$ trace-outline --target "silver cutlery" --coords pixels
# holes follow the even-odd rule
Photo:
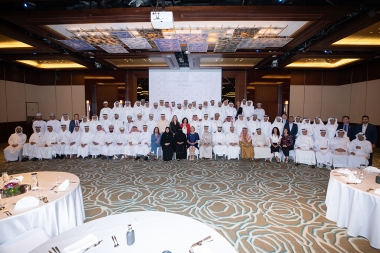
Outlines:
[[[118,247],[119,246],[118,242],[116,238],[116,236],[113,236],[117,244],[116,247]]]
[[[4,208],[3,213],[6,213],[8,217],[9,216],[12,216],[12,213],[8,211],[10,210],[5,209]]]
[[[370,188],[365,192],[369,192],[374,190],[374,188]]]
[[[200,246],[205,242],[211,239],[211,235],[193,244],[191,247],[198,246]]]
[[[357,184],[359,183],[353,182],[347,182],[347,184]]]
[[[111,236],[112,239],[114,243],[114,246],[115,248],[118,247],[118,246],[114,238],[114,236]]]
[[[52,188],[49,190],[54,190],[58,185],[57,184]]]
[[[87,251],[92,248],[96,247],[104,240],[100,240],[99,242],[90,246],[83,251],[81,252],[83,253]]]
[[[52,247],[53,252],[58,253],[55,249],[56,248]]]

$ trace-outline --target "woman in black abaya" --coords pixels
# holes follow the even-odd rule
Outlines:
[[[178,131],[174,137],[174,141],[176,149],[176,158],[179,162],[180,159],[186,159],[187,157],[187,137],[182,131]]]
[[[168,161],[172,160],[173,152],[173,135],[170,131],[169,127],[166,127],[164,132],[161,137],[161,141],[160,141],[163,153],[163,157],[162,155],[164,161]]]

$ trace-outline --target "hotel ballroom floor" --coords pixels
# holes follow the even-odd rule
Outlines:
[[[367,253],[380,251],[371,247],[365,238],[347,236],[346,229],[337,227],[335,223],[325,218],[326,209],[325,200],[330,171],[326,169],[312,169],[305,166],[295,167],[293,163],[283,164],[258,162],[254,163],[245,163],[241,161],[174,161],[170,162],[156,161],[105,161],[100,159],[56,160],[17,162],[6,163],[2,151],[0,157],[0,172],[7,170],[9,174],[55,170],[73,173],[80,177],[82,188],[87,222],[102,217],[125,212],[149,210],[170,212],[185,215],[200,221],[215,229],[231,243],[239,253],[268,252],[363,252]],[[378,148],[374,156],[374,166],[380,167],[380,153]],[[0,144],[1,151],[7,145]]]

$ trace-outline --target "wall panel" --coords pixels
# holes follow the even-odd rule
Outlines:
[[[25,84],[25,91],[26,99],[25,97],[26,102],[38,102],[39,100],[40,86],[36,85],[29,84]]]
[[[376,80],[368,81],[367,86],[366,109],[365,114],[369,116],[370,117],[370,121],[371,123],[376,125],[380,125],[380,115],[379,111],[380,107],[379,105],[380,93],[380,79]]]
[[[25,88],[23,83],[20,83],[8,81],[6,83],[6,95],[7,107],[8,121],[26,121],[26,114],[25,93]]]
[[[7,122],[7,109],[6,101],[7,103],[6,97],[5,82],[4,80],[0,80],[0,123],[5,122]]]
[[[361,82],[359,83],[354,83],[351,85],[348,84],[347,86],[351,86],[351,95],[350,112],[349,114],[351,123],[352,122],[360,122],[361,118],[365,111],[366,90],[362,88],[366,86],[366,82]]]
[[[289,110],[289,115],[298,116],[299,116],[303,115],[304,95],[304,90],[305,92],[304,86],[298,85],[291,85],[290,88]]]

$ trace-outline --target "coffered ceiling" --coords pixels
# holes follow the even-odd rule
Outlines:
[[[150,11],[162,11],[162,1],[156,8],[157,1],[138,0],[134,1],[35,1],[26,3],[16,0],[5,2],[0,12],[0,57],[2,61],[42,69],[126,69],[175,68],[185,67],[194,68],[251,69],[295,69],[342,68],[372,60],[380,55],[380,16],[379,1],[342,1],[338,0],[324,1],[273,0],[227,1],[165,1],[165,12],[173,11],[174,29],[164,30],[153,28],[150,22]]]

